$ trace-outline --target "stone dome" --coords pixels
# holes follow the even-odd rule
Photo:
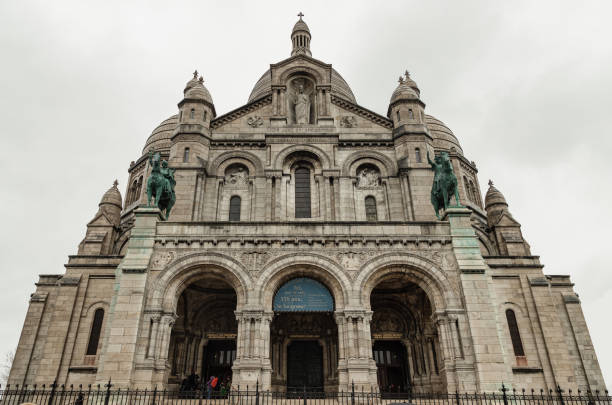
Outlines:
[[[402,80],[392,94],[389,105],[401,100],[418,100],[419,96],[413,88],[409,86],[406,82]]]
[[[354,95],[348,84],[336,70],[332,68],[331,81],[331,93],[351,102],[356,104],[356,100]],[[256,83],[247,101],[250,102],[272,93],[271,84],[271,73],[269,68]]]
[[[293,28],[292,33],[294,33],[298,31],[304,31],[310,33],[309,28],[305,22],[303,21],[301,17],[300,18],[296,23]]]
[[[185,91],[184,96],[185,98],[201,100],[208,102],[213,105],[212,95],[211,97],[209,90],[204,86],[202,79]]]
[[[503,209],[508,207],[507,201],[501,192],[494,186],[492,181],[489,181],[489,188],[486,194],[485,199],[485,209],[488,211],[495,206]]]
[[[161,123],[153,130],[151,134],[147,140],[143,149],[143,154],[147,153],[148,149],[161,150],[169,150],[171,145],[171,138],[175,129],[178,124],[178,115],[173,115]]]
[[[450,151],[453,147],[459,154],[463,155],[463,151],[458,140],[450,129],[441,121],[430,115],[425,115],[426,125],[430,132],[433,138],[435,148]]]
[[[114,205],[120,209],[122,208],[122,198],[120,192],[117,187],[118,183],[116,180],[113,185],[103,196],[99,204],[99,206],[106,204]]]

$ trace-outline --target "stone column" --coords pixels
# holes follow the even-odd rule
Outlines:
[[[146,380],[135,381],[135,364],[139,329],[143,323],[145,302],[145,291],[148,275],[148,266],[153,250],[157,223],[162,217],[159,209],[150,207],[140,207],[135,210],[135,221],[128,244],[126,255],[117,268],[115,275],[115,286],[104,336],[103,346],[95,383],[103,384],[112,378],[116,388],[123,387],[131,387],[137,383],[140,387],[151,385],[152,375],[138,374]]]
[[[237,356],[232,367],[233,373],[232,384],[235,386],[240,385],[242,388],[247,386],[253,387],[258,383],[261,390],[266,390],[270,389],[271,378],[270,349],[270,323],[274,314],[261,310],[235,311],[238,322],[237,349]]]
[[[339,389],[344,390],[349,390],[353,382],[355,383],[355,389],[369,391],[376,387],[377,382],[376,375],[376,365],[372,357],[372,344],[369,325],[371,320],[372,312],[363,310],[346,310],[336,314],[336,321],[338,325],[340,356],[338,363],[339,379]],[[341,358],[344,352],[344,359]]]

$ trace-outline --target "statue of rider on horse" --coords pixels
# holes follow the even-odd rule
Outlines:
[[[168,161],[162,160],[159,152],[154,153],[151,149],[149,152],[149,163],[151,167],[151,173],[147,181],[147,205],[151,207],[151,200],[154,196],[154,206],[159,208],[163,212],[166,219],[169,217],[171,209],[175,203],[176,199],[174,188],[176,183],[174,177],[175,170],[168,167]]]
[[[458,192],[457,179],[454,173],[448,153],[444,152],[434,158],[433,162],[431,161],[428,150],[427,155],[428,161],[434,171],[434,178],[431,193],[431,201],[438,219],[440,219],[439,210],[443,208],[444,210],[448,209],[452,195],[455,195],[456,206],[460,208],[459,196]]]

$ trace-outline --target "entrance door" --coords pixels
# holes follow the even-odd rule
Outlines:
[[[377,367],[378,383],[381,392],[407,392],[409,385],[408,372],[404,346],[399,341],[376,341],[373,346],[373,354]]]
[[[321,346],[315,341],[292,341],[288,347],[287,352],[288,367],[287,378],[287,391],[295,391],[299,392],[305,388],[311,391],[323,391],[323,355]]]
[[[207,382],[210,376],[215,376],[219,378],[219,383],[225,382],[227,380],[231,380],[232,372],[231,367],[236,356],[236,344],[235,340],[210,340],[208,344],[205,348],[203,371],[204,377],[203,381]]]

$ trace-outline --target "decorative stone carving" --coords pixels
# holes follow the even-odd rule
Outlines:
[[[249,175],[247,170],[243,166],[239,165],[239,166],[230,167],[226,172],[224,181],[225,185],[234,186],[243,186],[248,184],[248,177]]]
[[[251,252],[246,252],[241,255],[242,263],[248,268],[255,269],[259,269],[270,259],[271,255],[266,252],[256,251],[249,251]]]
[[[380,187],[380,173],[376,169],[372,167],[367,166],[360,169],[357,174],[357,180],[358,178],[357,186],[361,188],[365,188]]]
[[[357,119],[353,116],[342,116],[340,119],[340,126],[343,127],[348,128],[352,128],[357,126]]]
[[[161,251],[163,252],[157,252],[153,257],[151,262],[154,267],[158,268],[162,268],[172,261],[176,256],[176,252],[172,251],[165,251],[167,252]]]
[[[258,116],[252,116],[247,119],[247,123],[250,127],[255,128],[257,128],[263,125],[263,121],[262,117]]]
[[[291,104],[290,104],[293,109],[296,124],[310,124],[311,96],[312,88],[308,85],[311,83],[304,79],[297,79],[292,81],[292,87],[290,95]]]

